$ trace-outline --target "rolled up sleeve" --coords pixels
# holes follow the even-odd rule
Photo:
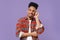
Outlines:
[[[38,28],[36,24],[36,30],[37,34],[42,34],[44,31],[44,27],[40,20],[39,20],[41,24]]]
[[[42,34],[44,31],[44,25],[43,27],[36,29],[36,31],[38,34]]]

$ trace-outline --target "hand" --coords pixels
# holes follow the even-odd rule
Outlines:
[[[38,36],[36,32],[37,31],[35,31],[30,34],[30,35],[34,37],[37,37]]]
[[[35,30],[34,32],[30,33],[32,34],[36,34]]]
[[[40,13],[36,12],[34,17],[35,19],[38,18],[39,14]]]

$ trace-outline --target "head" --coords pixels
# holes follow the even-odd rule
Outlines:
[[[38,4],[33,2],[30,2],[28,6],[28,12],[27,10],[28,14],[28,17],[34,17],[35,14],[37,10],[38,6]]]

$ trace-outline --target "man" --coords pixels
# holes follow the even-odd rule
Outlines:
[[[37,12],[38,4],[33,2],[30,2],[28,6],[28,10],[27,13],[28,13],[26,17],[23,17],[19,19],[17,24],[16,25],[17,28],[16,29],[17,33],[16,31],[16,36],[20,38],[20,40],[38,40],[38,35],[43,33],[44,31],[44,27],[38,17],[39,15]]]

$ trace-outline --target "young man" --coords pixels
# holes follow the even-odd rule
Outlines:
[[[28,6],[28,8],[27,13],[28,13],[26,17],[23,17],[19,19],[17,24],[16,25],[17,29],[16,27],[17,33],[16,31],[16,36],[20,38],[20,40],[38,40],[38,34],[42,34],[44,31],[44,27],[38,17],[39,15],[37,11],[38,5],[37,3],[31,2],[30,2]]]

